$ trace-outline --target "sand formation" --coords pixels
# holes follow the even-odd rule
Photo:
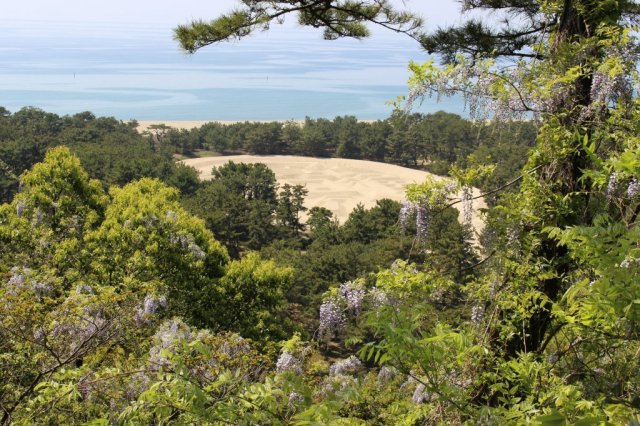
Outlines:
[[[375,206],[376,200],[387,198],[399,201],[404,201],[404,186],[411,183],[421,183],[429,176],[435,179],[448,179],[430,173],[394,165],[369,161],[334,158],[318,158],[294,156],[269,156],[240,155],[236,156],[207,157],[184,160],[184,163],[198,170],[202,179],[210,179],[212,168],[221,166],[230,161],[249,163],[264,163],[274,172],[280,185],[287,183],[293,185],[301,184],[306,186],[308,193],[305,203],[306,207],[320,206],[331,210],[342,224],[346,221],[350,212],[360,203],[369,208]],[[474,209],[473,226],[478,233],[484,225],[478,210],[487,206],[482,199],[474,200]],[[479,190],[474,188],[473,197],[480,195]],[[461,203],[454,206],[461,210]]]

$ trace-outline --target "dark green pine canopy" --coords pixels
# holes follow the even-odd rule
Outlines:
[[[436,29],[429,33],[424,32],[423,18],[413,13],[399,9],[387,0],[354,1],[350,0],[290,0],[276,1],[244,0],[242,6],[211,21],[199,20],[176,28],[175,37],[186,51],[192,53],[201,48],[218,42],[239,39],[257,30],[267,30],[272,23],[282,23],[286,15],[296,13],[300,25],[324,29],[324,39],[332,40],[344,37],[363,38],[370,35],[367,24],[375,24],[416,39],[428,53],[439,54],[445,63],[454,63],[459,53],[474,59],[490,57],[543,58],[545,54],[540,48],[551,34],[560,34],[562,39],[577,35],[584,36],[593,35],[598,24],[606,21],[635,23],[640,12],[640,6],[633,0],[565,0],[560,8],[551,6],[543,9],[539,0],[461,0],[461,8],[466,12],[477,10],[488,12],[496,17],[495,22],[487,23],[473,17],[457,26]]]

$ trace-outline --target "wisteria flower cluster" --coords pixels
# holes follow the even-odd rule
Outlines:
[[[44,218],[44,213],[38,208],[36,208],[32,219],[31,226],[35,228],[39,226],[43,222]]]
[[[372,309],[379,309],[385,306],[388,306],[391,302],[386,292],[380,289],[374,287],[369,290],[369,296]]]
[[[619,74],[611,75],[605,72],[596,72],[593,76],[591,89],[590,93],[592,101],[601,104],[607,104],[610,102],[615,102],[620,98],[625,97],[629,97],[632,91],[631,85],[626,75]]]
[[[461,198],[463,210],[463,224],[466,226],[471,227],[473,218],[473,199],[472,188],[467,185],[463,185],[461,189]]]
[[[320,307],[319,314],[319,319],[320,323],[319,328],[319,336],[321,339],[330,338],[334,336],[342,330],[346,322],[346,318],[337,300],[334,299],[324,300]]]
[[[339,291],[339,295],[346,301],[347,307],[349,314],[356,316],[360,314],[365,296],[366,292],[363,286],[356,282],[352,281],[348,281],[340,285]]]
[[[146,373],[142,372],[137,372],[128,379],[127,386],[125,393],[125,396],[130,400],[134,400],[149,388],[152,382],[150,377]]]
[[[422,184],[414,184],[408,186],[407,195],[410,200],[405,201],[399,213],[399,224],[402,230],[406,231],[410,218],[415,215],[416,236],[419,241],[425,241],[428,235],[431,221],[433,214],[439,210],[445,207],[447,202],[451,200],[450,196],[458,190],[458,184],[453,180],[441,181],[428,180]]]
[[[640,192],[640,180],[635,176],[628,177],[623,174],[614,171],[609,175],[607,183],[606,196],[608,200],[625,197],[630,200],[634,200]]]
[[[33,277],[29,278],[31,275],[31,270],[26,267],[22,268],[16,267],[11,268],[11,275],[7,283],[8,295],[17,296],[19,292],[30,291],[35,296],[38,301],[41,301],[44,297],[49,296],[53,293],[53,287],[49,284],[36,281]]]
[[[233,335],[225,340],[222,345],[220,349],[221,352],[230,358],[234,358],[242,354],[249,352],[250,346],[246,340],[242,337],[238,335]]]
[[[193,236],[189,234],[190,235],[179,234],[181,235],[170,235],[170,243],[179,245],[183,250],[187,250],[191,255],[197,259],[202,260],[206,258],[206,253],[196,242]]]
[[[492,60],[476,61],[472,64],[461,56],[457,58],[458,65],[442,70],[437,68],[430,62],[420,65],[413,63],[410,66],[416,77],[412,79],[411,86],[406,108],[410,109],[417,100],[427,97],[449,97],[458,94],[462,94],[471,117],[475,119],[487,119],[491,116],[498,120],[516,120],[525,118],[530,113],[539,113],[543,107],[540,97],[527,88],[531,86],[529,82],[529,75],[524,67],[516,67],[496,70]],[[561,90],[553,90],[552,93],[557,93]]]
[[[286,372],[292,372],[298,374],[303,374],[303,367],[302,360],[294,355],[287,351],[283,351],[279,357],[276,364],[276,370],[281,373]]]
[[[145,227],[150,228],[156,226],[156,225],[159,221],[158,217],[154,214],[152,214],[146,216],[142,218],[142,221]]]
[[[155,344],[151,347],[149,352],[151,365],[158,369],[169,364],[167,353],[175,353],[179,346],[189,341],[192,337],[192,332],[189,326],[179,319],[173,319],[166,321],[160,325],[154,337]]]
[[[416,236],[420,241],[424,241],[428,234],[430,219],[430,213],[428,208],[422,204],[418,204],[407,201],[406,200],[399,213],[399,223],[403,231],[405,231],[408,225],[408,221],[411,215],[415,213]]]
[[[139,325],[147,324],[150,322],[150,318],[160,310],[167,307],[167,300],[165,296],[161,296],[147,295],[144,300],[142,304],[138,309],[134,317],[135,322]]]
[[[617,102],[621,99],[627,99],[631,98],[633,91],[632,79],[631,76],[635,70],[635,65],[640,59],[640,52],[628,43],[620,45],[616,45],[608,49],[605,55],[607,61],[593,74],[590,94],[592,102],[597,104],[606,105]]]
[[[337,361],[330,366],[329,376],[325,378],[321,392],[323,394],[338,391],[342,391],[357,383],[357,379],[353,376],[362,368],[362,363],[353,355],[349,357],[349,358]]]
[[[34,332],[34,338],[38,341],[47,343],[51,352],[56,353],[58,358],[65,358],[78,356],[112,337],[116,329],[113,320],[107,317],[99,306],[84,306],[81,314],[72,316],[68,314],[67,309],[62,309],[54,314],[56,318],[47,332],[44,328],[37,328]]]
[[[632,257],[633,256],[627,256],[619,265],[619,267],[624,269],[628,269],[632,267],[640,265],[640,259]]]
[[[318,334],[320,339],[330,339],[338,335],[344,328],[349,318],[355,318],[360,314],[367,303],[374,309],[378,309],[389,304],[389,299],[385,292],[380,289],[374,287],[367,291],[362,283],[358,281],[349,281],[341,285],[336,294],[330,296],[324,300],[320,307],[319,314],[319,325]]]
[[[24,200],[20,200],[16,205],[16,215],[19,217],[21,217],[24,213],[27,205],[25,201]]]
[[[627,189],[626,193],[628,198],[632,199],[636,197],[640,191],[640,180],[639,180],[634,177],[633,177],[630,182]]]
[[[349,358],[337,361],[330,366],[329,374],[332,376],[341,375],[350,375],[355,373],[362,368],[362,364],[359,359],[352,355]]]
[[[345,375],[330,375],[325,378],[322,386],[319,392],[318,391],[319,395],[324,396],[333,392],[338,392],[343,391],[356,384],[357,382],[355,378],[351,376]]]
[[[392,380],[396,377],[398,373],[397,371],[398,370],[393,367],[388,366],[384,366],[380,368],[377,378],[378,383],[386,383]]]
[[[416,387],[412,396],[412,401],[416,404],[421,404],[429,401],[431,397],[431,396],[426,389],[425,385],[423,383],[419,383]]]
[[[294,391],[289,394],[288,399],[288,406],[293,409],[296,405],[304,402],[304,396],[297,392]]]
[[[484,317],[485,310],[483,305],[476,305],[472,307],[471,316],[471,322],[475,325],[479,325]]]
[[[83,294],[93,294],[94,292],[92,287],[86,284],[79,284],[76,288],[76,294],[80,295]]]

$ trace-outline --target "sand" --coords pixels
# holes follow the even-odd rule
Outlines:
[[[292,122],[300,125],[304,124],[305,120],[254,120],[250,119],[248,120],[172,120],[167,121],[157,120],[146,120],[138,121],[138,125],[137,129],[141,133],[149,129],[150,126],[163,124],[174,129],[184,129],[188,130],[200,127],[205,124],[213,122],[225,125],[248,122],[256,123],[287,122]],[[368,123],[374,122],[377,120],[368,120],[358,120],[359,122]]]
[[[149,129],[150,126],[163,124],[174,129],[184,129],[188,130],[200,127],[205,124],[213,122],[225,125],[227,125],[244,122],[252,122],[267,123],[279,121],[279,122],[292,121],[290,120],[235,120],[237,121],[229,120],[171,120],[167,121],[157,120],[143,120],[138,122],[138,131],[143,132]],[[300,124],[305,122],[301,120],[294,120],[293,122]]]
[[[249,163],[264,163],[274,172],[279,184],[305,185],[308,191],[305,203],[306,207],[320,206],[331,210],[341,223],[345,222],[350,212],[360,203],[369,208],[375,206],[375,201],[383,198],[404,201],[404,186],[411,183],[422,183],[428,176],[440,180],[446,178],[425,172],[393,165],[370,161],[330,158],[332,159],[291,156],[268,156],[238,155],[240,156],[208,157],[184,160],[184,163],[197,169],[202,179],[210,179],[212,167],[222,165],[230,161]],[[477,233],[485,226],[477,209],[486,207],[483,199],[474,200],[474,210],[473,225]],[[480,194],[478,189],[474,189],[474,197]],[[456,204],[456,208],[461,209],[461,204]]]

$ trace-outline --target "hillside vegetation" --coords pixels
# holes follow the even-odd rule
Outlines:
[[[134,133],[135,124],[95,118],[88,112],[65,118],[31,109],[1,114],[2,202],[0,210],[0,424],[105,424],[446,425],[637,425],[640,421],[640,118],[637,27],[640,5],[634,0],[462,0],[463,10],[485,11],[456,26],[424,32],[422,18],[385,0],[244,0],[230,13],[176,27],[175,38],[188,53],[266,29],[293,14],[299,24],[322,29],[325,39],[368,36],[370,23],[411,37],[442,62],[413,63],[405,109],[431,95],[463,94],[475,123],[445,114],[423,115],[400,112],[383,121],[360,125],[354,118],[307,120],[303,126],[277,123],[212,124],[190,131],[158,131],[143,137]],[[171,155],[195,153],[200,148],[224,153],[293,154],[373,159],[435,170],[447,168],[452,181],[429,179],[405,187],[405,203],[382,199],[372,208],[357,207],[341,225],[326,208],[305,206],[306,189],[300,185],[277,185],[274,173],[263,164],[229,163],[212,170],[213,180],[199,182],[193,169],[175,164]],[[489,201],[487,226],[475,250],[469,245],[475,185],[483,189]],[[453,205],[462,205],[462,222]],[[537,125],[516,120],[531,117]],[[509,19],[487,21],[486,15]]]

